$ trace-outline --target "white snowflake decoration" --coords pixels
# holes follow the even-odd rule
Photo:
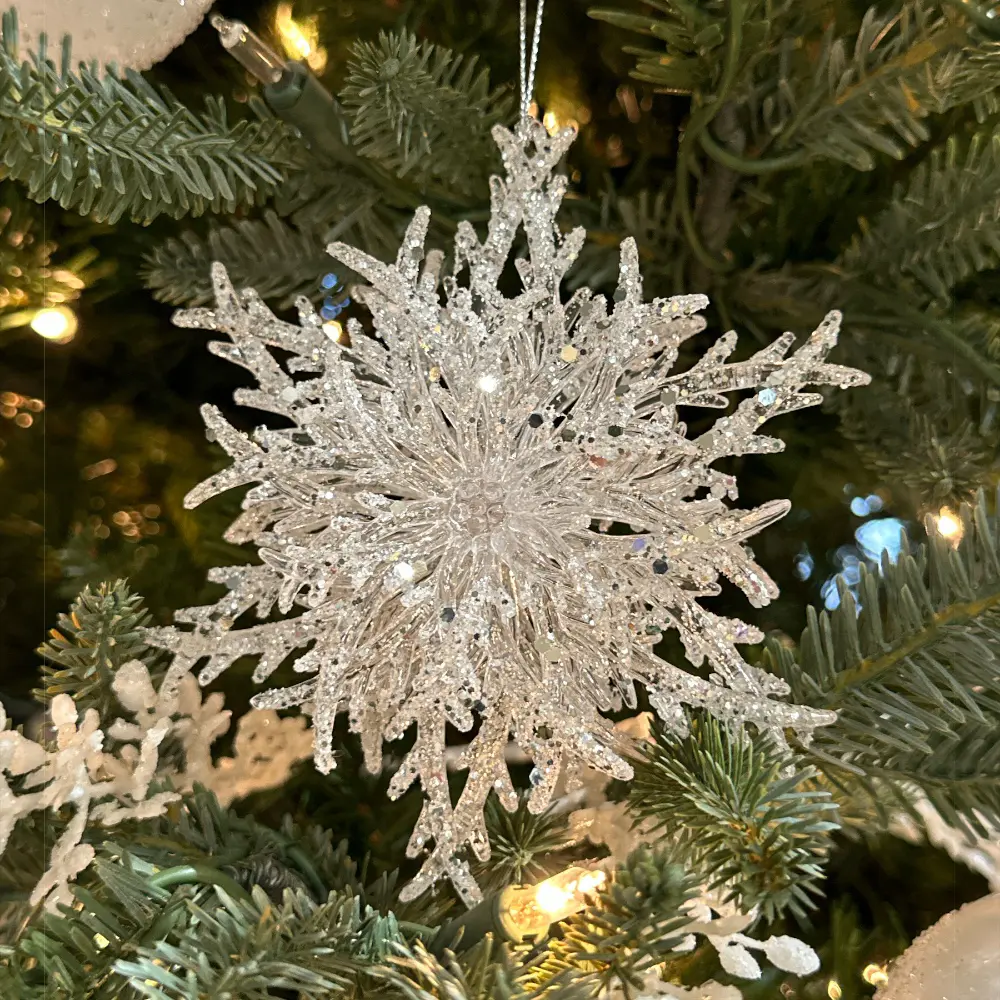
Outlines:
[[[758,630],[704,610],[697,599],[717,592],[720,571],[761,607],[777,590],[744,545],[745,539],[784,514],[790,505],[779,499],[752,511],[729,509],[737,484],[710,466],[722,456],[779,451],[782,443],[756,434],[764,420],[820,401],[803,384],[861,385],[864,374],[823,361],[836,339],[839,316],[833,312],[795,355],[784,357],[796,338],[788,333],[746,361],[727,364],[736,336],[727,333],[688,371],[670,374],[681,343],[702,330],[703,295],[643,302],[635,241],[625,240],[614,307],[585,288],[563,302],[559,285],[586,238],[581,228],[562,237],[555,221],[566,181],[551,172],[574,138],[570,129],[550,138],[539,122],[525,121],[514,131],[494,129],[508,176],[491,180],[491,216],[483,243],[467,222],[457,228],[452,274],[441,279],[443,253],[423,249],[430,212],[418,209],[393,266],[339,243],[329,251],[372,284],[356,295],[371,311],[376,337],[350,320],[351,347],[334,342],[305,301],[298,326],[277,320],[253,292],[235,293],[220,265],[213,269],[218,308],[182,311],[176,322],[229,334],[210,349],[252,371],[261,388],[236,392],[236,401],[285,417],[290,429],[259,428],[252,438],[232,428],[214,406],[203,409],[209,431],[234,464],[192,490],[189,507],[232,488],[255,482],[227,539],[256,544],[262,564],[218,569],[210,576],[230,589],[217,604],[179,612],[184,628],[155,629],[150,641],[174,652],[174,682],[201,662],[200,682],[209,683],[241,656],[258,656],[255,681],[265,682],[284,662],[304,679],[256,696],[258,707],[310,706],[318,768],[333,768],[332,727],[342,709],[362,737],[368,769],[380,769],[383,740],[397,740],[415,723],[417,740],[390,784],[393,797],[419,779],[427,799],[408,848],[411,857],[434,848],[403,896],[411,898],[445,875],[469,903],[479,898],[462,850],[489,857],[482,807],[494,789],[508,809],[517,806],[503,751],[511,736],[535,761],[530,809],[544,809],[565,762],[574,758],[624,780],[632,770],[615,752],[602,712],[635,703],[634,683],[641,682],[663,720],[681,727],[683,705],[702,705],[724,719],[807,735],[833,714],[781,703],[785,683],[745,663],[733,643],[759,641]],[[467,732],[480,723],[462,759],[469,778],[454,805],[446,782],[445,725]],[[760,387],[697,439],[688,438],[677,407],[728,407],[727,392]],[[692,664],[711,663],[711,679],[704,680],[655,656],[651,649],[664,629],[677,629]],[[497,287],[520,226],[526,232],[529,258],[514,261],[523,289],[509,299]],[[251,608],[262,620],[279,611],[285,619],[233,628]],[[284,369],[268,349],[273,347],[293,355]],[[605,533],[611,523],[628,526],[629,534]]]

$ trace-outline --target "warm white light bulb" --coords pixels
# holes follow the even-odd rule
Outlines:
[[[946,510],[944,510],[936,517],[936,526],[939,533],[944,537],[949,538],[958,534],[962,528],[962,524],[956,517]]]
[[[561,911],[571,900],[572,894],[561,888],[546,882],[538,886],[535,897],[535,903],[544,913],[549,914]]]
[[[413,566],[406,562],[400,562],[396,567],[396,574],[403,580],[407,582],[412,581],[415,576],[415,570]]]
[[[534,906],[552,922],[562,919],[584,908],[586,896],[591,894],[606,882],[607,877],[604,871],[572,867],[534,886]]]
[[[327,320],[322,324],[322,328],[325,334],[332,340],[336,342],[342,342],[344,332],[342,324],[335,320]]]
[[[500,386],[500,380],[496,375],[488,374],[483,376],[478,380],[477,385],[483,392],[490,393],[494,392]]]
[[[862,973],[862,977],[865,982],[877,986],[885,986],[888,982],[888,976],[885,966],[874,963],[870,963],[864,969]]]
[[[292,58],[305,61],[314,72],[320,73],[326,67],[327,51],[318,45],[318,25],[315,17],[299,20],[293,18],[291,2],[278,4],[275,14],[275,28],[286,54]]]
[[[942,508],[936,515],[932,515],[933,530],[953,547],[957,547],[964,535],[964,524],[962,518],[947,508]]]
[[[506,934],[512,941],[522,941],[530,937],[539,938],[546,933],[550,925],[584,909],[587,904],[586,899],[607,882],[607,874],[602,870],[573,866],[533,886],[514,886],[506,889],[501,898],[500,917]]]
[[[30,326],[37,334],[45,339],[60,343],[66,343],[73,339],[77,328],[77,320],[75,314],[69,309],[63,306],[43,308],[37,311],[30,322]]]

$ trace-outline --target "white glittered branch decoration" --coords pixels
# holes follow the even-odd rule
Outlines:
[[[73,699],[67,693],[55,696],[48,711],[56,735],[54,745],[36,742],[7,727],[7,718],[0,705],[0,855],[5,850],[17,821],[31,814],[72,807],[72,815],[52,848],[48,867],[29,898],[33,905],[43,901],[50,910],[73,899],[68,885],[94,860],[95,850],[84,838],[90,826],[111,827],[126,819],[141,819],[160,815],[197,782],[214,791],[223,806],[256,790],[274,787],[286,780],[294,764],[310,755],[312,741],[302,718],[280,719],[273,712],[254,710],[241,717],[234,742],[235,756],[212,762],[211,744],[228,730],[230,713],[222,709],[222,695],[212,694],[204,702],[192,676],[169,695],[155,690],[146,666],[136,659],[120,667],[113,681],[114,692],[132,720],[116,719],[103,731],[97,710],[88,708],[81,719]],[[158,751],[167,737],[179,741],[184,767],[163,766]],[[155,778],[163,790],[150,791]]]

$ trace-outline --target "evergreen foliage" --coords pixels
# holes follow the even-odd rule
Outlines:
[[[757,906],[769,922],[786,910],[800,918],[816,905],[814,897],[821,892],[822,865],[831,847],[829,833],[839,827],[830,793],[808,787],[818,773],[814,768],[799,766],[768,738],[733,732],[710,717],[692,718],[690,736],[679,738],[661,725],[654,726],[652,742],[645,747],[628,795],[635,817],[648,820],[655,831],[676,847],[676,857],[709,888],[738,903],[745,913]]]
[[[974,496],[981,483],[987,481],[1000,456],[1000,439],[996,432],[998,401],[993,390],[966,380],[957,381],[947,369],[924,358],[913,356],[901,361],[898,370],[841,410],[842,433],[854,442],[865,462],[886,480],[919,496],[933,509],[949,504],[955,497]],[[893,412],[895,419],[887,424],[884,414]]]
[[[856,597],[841,580],[839,606],[832,612],[809,611],[809,621],[796,651],[770,641],[765,663],[790,684],[794,696],[804,703],[837,710],[837,722],[818,731],[807,753],[845,796],[865,795],[885,820],[891,810],[909,810],[915,789],[923,793],[951,825],[982,829],[982,823],[1000,821],[1000,681],[996,670],[1000,608],[1000,539],[996,512],[991,513],[982,494],[976,506],[963,508],[964,536],[956,549],[931,529],[929,543],[904,552],[894,564],[884,553],[879,573],[862,571]]]
[[[228,227],[213,226],[203,240],[190,232],[168,240],[150,253],[144,264],[143,277],[158,299],[174,304],[204,305],[212,300],[211,264],[216,261],[224,262],[239,287],[256,287],[264,297],[280,297],[286,305],[298,295],[312,295],[315,291],[317,279],[331,265],[320,234],[312,229],[295,229],[271,210],[261,220],[243,219]]]
[[[567,852],[568,832],[565,818],[548,811],[537,815],[528,811],[526,797],[523,797],[518,809],[512,813],[507,812],[495,796],[488,799],[485,816],[490,838],[491,856],[487,862],[477,864],[474,872],[484,891],[497,891],[509,885],[528,884],[537,882],[570,865]]]
[[[536,992],[517,980],[517,968],[507,950],[488,937],[460,955],[447,951],[441,955],[434,954],[418,943],[398,957],[381,977],[394,988],[400,1000],[500,1000],[531,1000],[542,995],[548,1000],[588,1000],[592,993],[585,984],[570,982],[552,982],[546,989]]]
[[[76,904],[56,914],[35,914],[26,932],[0,950],[0,987],[23,1000],[70,998],[113,1000],[144,996],[158,1000],[200,1000],[204,996],[275,997],[283,989],[299,990],[302,996],[424,998],[585,1000],[615,982],[633,983],[680,939],[676,932],[686,919],[678,910],[691,893],[691,881],[664,854],[643,849],[628,859],[587,912],[566,922],[564,935],[528,952],[512,951],[490,939],[462,942],[458,951],[436,950],[435,927],[441,923],[440,907],[432,898],[402,905],[396,895],[394,874],[364,888],[357,865],[318,828],[273,830],[219,807],[213,796],[202,790],[188,797],[173,815],[121,828],[116,842],[104,842],[89,873],[73,888]],[[298,874],[299,884],[277,887],[237,877],[262,855]]]
[[[419,183],[442,181],[467,193],[497,166],[497,150],[489,133],[494,124],[508,121],[512,103],[507,88],[490,89],[488,70],[477,68],[477,58],[465,58],[404,31],[395,35],[381,32],[377,44],[357,43],[340,98],[353,121],[351,137],[359,153],[404,176],[413,171]]]
[[[104,719],[118,711],[117,700],[111,686],[116,671],[128,661],[138,659],[153,668],[155,654],[145,644],[141,629],[152,621],[142,604],[142,598],[130,591],[125,581],[119,580],[112,584],[101,584],[94,590],[86,586],[71,606],[69,613],[59,615],[58,628],[51,630],[49,639],[37,651],[45,660],[39,668],[45,685],[34,694],[46,703],[59,694],[66,693],[72,696],[81,712],[95,707]]]
[[[52,199],[64,207],[112,224],[124,216],[147,223],[163,213],[177,218],[209,211],[229,212],[261,201],[281,179],[281,169],[294,163],[294,148],[288,128],[277,120],[229,125],[223,100],[210,98],[205,114],[196,115],[166,93],[161,94],[140,75],[129,70],[123,79],[84,65],[71,70],[69,43],[64,44],[60,66],[50,60],[44,43],[30,61],[19,62],[15,11],[4,14],[0,52],[0,145],[7,176],[23,182],[34,200]]]
[[[982,131],[975,133],[964,143],[952,135],[912,171],[905,188],[897,190],[888,206],[875,218],[843,256],[843,264],[853,274],[866,276],[869,281],[898,283],[908,277],[914,304],[923,298],[947,301],[954,287],[977,272],[995,267],[1000,249],[1000,197],[996,192],[1000,178],[1000,132]]]
[[[320,997],[346,993],[356,964],[347,957],[357,953],[359,940],[369,932],[368,924],[380,918],[361,914],[356,900],[333,898],[320,906],[301,894],[290,894],[276,907],[262,890],[255,887],[249,900],[232,897],[217,887],[215,905],[185,900],[190,915],[175,944],[161,938],[136,949],[137,958],[116,962],[115,971],[151,1000],[195,1000],[207,996],[237,996],[251,1000],[268,1000],[276,989],[294,990],[306,996]]]
[[[767,4],[753,0],[696,4],[679,0],[646,0],[658,13],[642,16],[607,7],[590,11],[593,17],[648,36],[663,45],[626,48],[637,60],[631,76],[671,93],[700,95],[720,90],[746,113],[753,154],[745,157],[726,151],[709,132],[698,137],[712,155],[747,175],[801,166],[814,156],[838,160],[860,170],[874,169],[879,154],[902,158],[910,149],[931,138],[927,118],[967,101],[988,102],[998,85],[995,69],[1000,53],[993,40],[927,0],[909,0],[883,11],[872,5],[852,33],[845,23],[850,17],[826,17],[828,7],[817,0],[783,0]]]
[[[256,797],[242,816],[200,789],[167,817],[86,835],[101,857],[76,886],[77,910],[44,916],[25,902],[65,817],[20,823],[0,864],[0,995],[35,1000],[281,996],[457,1000],[583,1000],[618,982],[633,990],[679,941],[683,904],[698,883],[724,888],[740,906],[759,906],[765,920],[804,916],[836,879],[835,819],[871,834],[922,794],[955,826],[1000,821],[999,553],[997,508],[979,496],[957,546],[936,535],[840,585],[836,610],[810,613],[799,645],[769,640],[762,663],[789,682],[797,702],[838,711],[838,721],[790,754],[754,733],[736,734],[700,716],[683,739],[659,727],[639,762],[630,806],[670,847],[636,852],[592,903],[531,950],[510,949],[488,938],[444,951],[436,934],[456,903],[444,893],[399,903],[410,801],[377,807],[389,775],[364,776],[348,749],[335,776],[298,775],[280,794]],[[840,360],[875,374],[871,388],[831,400],[855,480],[856,454],[890,491],[900,517],[954,503],[995,482],[1000,448],[1000,202],[1000,30],[975,2],[814,0],[627,0],[591,12],[608,70],[587,46],[585,75],[544,32],[538,102],[564,118],[586,104],[595,118],[570,154],[566,222],[590,230],[572,280],[603,289],[617,277],[617,241],[635,236],[649,294],[708,291],[720,321],[769,341],[777,329],[808,330],[829,307],[846,313]],[[328,71],[339,156],[308,148],[268,115],[232,122],[221,97],[200,114],[134,72],[120,78],[39,53],[20,63],[13,14],[5,17],[0,55],[0,150],[5,166],[0,260],[11,311],[75,296],[60,269],[92,281],[88,257],[56,256],[48,234],[16,192],[115,224],[116,254],[147,253],[142,278],[162,302],[206,303],[211,260],[283,307],[317,292],[329,242],[340,238],[385,259],[418,203],[433,207],[431,242],[444,246],[460,220],[481,221],[496,153],[488,127],[513,115],[511,90],[492,86],[482,56],[499,68],[514,46],[516,5],[480,4],[469,12],[443,0],[397,9],[372,4],[337,41],[346,55]],[[199,458],[179,447],[184,430],[155,443],[177,470],[163,490],[170,529],[142,546],[97,543],[84,518],[105,503],[96,486],[71,513],[79,528],[59,556],[63,593],[127,568],[159,616],[190,569],[233,559],[214,527],[179,509]],[[45,646],[41,699],[67,691],[81,706],[116,715],[110,679],[128,658],[150,659],[140,634],[149,617],[126,584],[87,586]],[[487,821],[494,856],[476,871],[487,889],[540,879],[578,857],[558,816],[505,812],[492,803]],[[802,989],[822,993],[834,974],[850,1000],[864,957],[891,955],[919,928],[879,915],[879,935],[862,936],[859,914],[835,897],[827,906],[824,979]],[[154,460],[109,435],[64,463],[72,472],[107,455],[144,469]],[[122,223],[210,213],[224,215],[180,236],[155,226],[152,249]],[[27,538],[49,539],[50,526],[21,515],[0,517],[2,544],[17,536],[19,574]],[[141,350],[127,318],[128,340],[86,361],[85,380]],[[100,417],[152,442],[156,429],[110,407]],[[134,496],[108,491],[108,511],[162,497],[133,479]],[[328,828],[253,819],[289,809]],[[633,116],[622,79],[630,66],[645,117]],[[830,455],[796,423],[802,454]],[[493,53],[467,17],[489,20]],[[549,5],[546,32],[572,16]],[[773,979],[747,998],[778,995]],[[21,470],[11,448],[0,463]]]

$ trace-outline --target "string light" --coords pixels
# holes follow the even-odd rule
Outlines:
[[[325,333],[332,341],[344,343],[344,330],[342,325],[338,320],[327,320],[322,324],[322,328]]]
[[[61,344],[67,343],[73,339],[77,330],[78,322],[75,313],[65,306],[54,306],[44,308],[37,311],[30,321],[30,326],[37,334],[45,339]]]
[[[607,874],[601,870],[574,866],[534,886],[515,887],[502,894],[501,917],[509,935],[520,941],[526,937],[543,935],[550,925],[584,909],[590,896],[607,882]]]
[[[953,546],[957,546],[964,534],[964,525],[961,518],[945,507],[936,515],[932,515],[932,521],[936,532]]]
[[[830,1000],[840,1000],[843,993],[841,986],[835,979],[831,979],[827,985],[827,994]]]
[[[466,942],[474,942],[491,933],[515,944],[531,939],[539,940],[546,935],[551,925],[585,908],[587,904],[587,897],[599,890],[607,881],[607,875],[602,869],[573,866],[535,885],[509,887],[470,910],[449,925],[447,937],[460,932]]]
[[[553,921],[562,919],[582,909],[585,904],[585,896],[592,893],[606,882],[606,875],[602,870],[570,869],[535,886],[534,897],[535,905]]]
[[[284,60],[242,22],[225,18],[216,13],[211,15],[210,22],[219,33],[220,41],[224,48],[255,78],[265,84],[274,85],[282,79],[285,71]]]
[[[32,414],[38,414],[45,408],[42,400],[27,397],[11,391],[0,392],[0,417],[13,421],[15,425],[23,429],[27,429],[33,425],[35,418]]]
[[[885,966],[874,963],[869,963],[862,972],[862,978],[866,983],[877,986],[883,986],[887,984],[889,980],[888,974]]]
[[[288,56],[295,59],[305,61],[313,72],[322,74],[327,62],[327,50],[318,44],[319,35],[317,18],[313,17],[297,20],[292,15],[292,5],[288,3],[280,3],[275,11],[275,29]]]
[[[549,109],[542,117],[542,123],[545,127],[545,131],[554,136],[560,129],[571,128],[580,131],[580,124],[576,119],[566,115],[560,114],[557,110]]]

